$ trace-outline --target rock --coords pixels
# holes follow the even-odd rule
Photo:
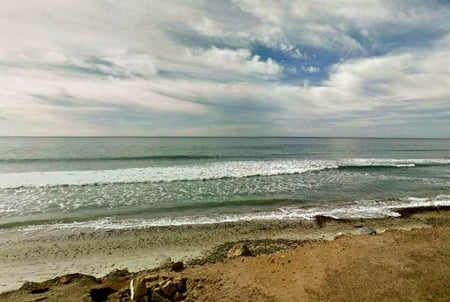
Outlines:
[[[132,279],[130,283],[130,293],[131,301],[136,302],[148,302],[147,289],[145,283],[145,278],[141,276]]]
[[[114,291],[112,288],[108,287],[98,287],[90,290],[89,294],[93,302],[100,302],[107,301],[110,294],[114,292]]]
[[[227,257],[229,258],[233,258],[243,256],[253,256],[253,255],[246,245],[241,243],[234,245],[227,253]]]
[[[161,290],[164,295],[168,297],[172,298],[177,291],[177,288],[173,281],[169,280],[167,281],[165,281],[160,287]]]
[[[181,261],[177,261],[179,262],[173,262],[171,265],[171,270],[176,272],[180,272],[181,271],[184,269],[184,263]]]
[[[158,293],[156,292],[152,292],[150,302],[167,302],[171,301],[167,299],[162,296]]]

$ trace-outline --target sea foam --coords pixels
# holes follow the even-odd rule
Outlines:
[[[230,161],[206,163],[194,165],[184,165],[160,167],[133,168],[110,170],[64,171],[28,172],[20,173],[8,173],[0,174],[0,188],[35,187],[69,185],[86,185],[116,183],[157,182],[204,180],[226,178],[237,178],[257,176],[266,176],[296,174],[327,169],[346,168],[410,168],[423,165],[450,165],[450,159],[343,159],[341,160],[282,160],[260,161]]]
[[[45,230],[51,232],[60,229],[123,229],[168,226],[195,225],[248,221],[275,220],[311,220],[318,216],[325,216],[337,219],[380,218],[389,217],[398,217],[401,215],[397,212],[399,209],[423,207],[435,207],[450,206],[450,196],[446,195],[440,195],[435,197],[407,197],[394,200],[363,200],[345,204],[324,205],[318,204],[314,206],[302,207],[282,207],[269,211],[222,214],[201,215],[155,218],[151,219],[145,218],[119,219],[111,217],[105,217],[95,220],[63,223],[32,225],[21,227],[14,230],[27,231],[36,231]],[[0,232],[7,232],[7,229],[0,230]]]

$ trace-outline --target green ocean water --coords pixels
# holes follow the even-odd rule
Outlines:
[[[4,138],[0,139],[0,230],[18,229],[91,228],[133,228],[157,225],[199,224],[246,220],[283,219],[313,219],[317,214],[340,218],[396,216],[395,208],[441,205],[450,205],[450,140],[440,139],[296,138],[139,138],[131,137],[53,138]]]

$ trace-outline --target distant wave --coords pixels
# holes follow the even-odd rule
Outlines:
[[[413,163],[408,163],[410,164],[379,164],[359,165],[342,165],[338,167],[337,168],[337,169],[342,170],[374,170],[391,169],[404,168],[420,166],[424,166],[426,165],[422,165]],[[431,165],[429,166],[433,166],[435,165]]]
[[[374,169],[397,168],[412,168],[420,166],[429,166],[450,165],[450,159],[344,159],[340,160],[281,160],[259,161],[234,161],[214,162],[191,165],[183,165],[163,167],[132,168],[112,170],[66,171],[29,172],[0,174],[0,188],[34,187],[68,185],[91,185],[114,183],[159,182],[209,180],[227,178],[238,178],[262,176],[289,175],[317,171],[336,169],[359,169],[365,169],[369,171]]]
[[[65,158],[34,158],[12,159],[0,159],[0,163],[21,163],[52,162],[70,162],[109,161],[124,161],[131,160],[129,161],[150,160],[184,160],[207,159],[217,159],[224,158],[227,156],[217,155],[158,155],[153,156],[140,156],[106,157],[89,157],[77,158],[73,157]]]
[[[380,160],[358,160],[355,164],[351,163],[344,163],[339,165],[336,169],[343,170],[372,170],[396,168],[401,168],[424,167],[441,166],[450,165],[450,159],[419,159],[403,160],[391,159],[386,161]]]

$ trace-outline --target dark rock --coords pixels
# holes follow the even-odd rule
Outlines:
[[[243,256],[253,256],[253,255],[246,245],[242,243],[239,243],[235,245],[227,252],[227,257],[229,258],[233,258]]]
[[[180,272],[181,271],[184,269],[184,263],[181,261],[177,261],[179,262],[173,262],[171,265],[171,270],[176,272]]]
[[[169,302],[171,301],[167,299],[158,293],[156,292],[152,292],[150,302]]]
[[[50,289],[47,287],[40,287],[42,288],[38,288],[30,291],[32,292],[29,293],[34,294],[38,294],[43,293],[48,291]]]
[[[94,288],[90,290],[89,294],[93,302],[103,302],[108,300],[108,296],[115,291],[112,288],[108,287],[97,287],[99,288]]]

